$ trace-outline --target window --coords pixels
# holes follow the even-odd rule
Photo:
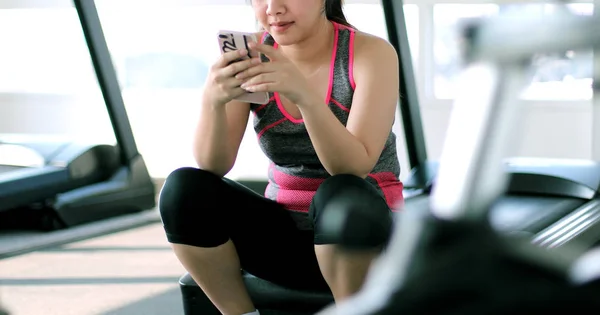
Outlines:
[[[123,89],[123,95],[137,143],[153,177],[165,177],[177,167],[196,165],[192,152],[192,142],[199,113],[201,94],[209,67],[220,55],[215,34],[220,30],[256,30],[253,9],[243,1],[237,4],[211,5],[207,4],[151,5],[142,10],[138,8],[123,8],[119,6],[99,6],[99,14],[104,27],[108,44],[116,62]],[[264,177],[268,164],[256,142],[250,123],[235,168],[228,176],[233,177]],[[134,14],[137,23],[130,23]]]
[[[2,46],[0,53],[0,134],[34,134],[78,140],[113,144],[115,140],[110,122],[94,72],[76,12],[72,8],[57,7],[53,8],[0,9],[0,42]]]
[[[2,47],[0,54],[0,93],[41,93],[70,95],[94,92],[98,89],[91,62],[76,13],[70,8],[54,8],[34,9],[12,9],[0,10],[0,40]]]
[[[96,0],[108,44],[116,67],[128,113],[139,149],[144,156],[152,176],[164,177],[177,167],[195,165],[191,150],[192,136],[199,112],[199,100],[209,67],[219,54],[214,34],[220,29],[255,30],[253,12],[246,0],[182,0],[134,1]],[[114,137],[93,70],[76,13],[70,0],[0,2],[0,133],[24,133],[59,134],[114,142]],[[492,16],[503,10],[511,10],[526,4],[504,4],[500,1],[456,0],[405,0],[404,8],[410,47],[424,107],[449,104],[454,96],[455,78],[461,69],[458,49],[455,39],[457,27],[464,18]],[[525,100],[551,100],[555,104],[588,104],[592,94],[591,83],[592,55],[590,51],[568,51],[561,55],[539,56],[535,59],[535,75],[532,83],[522,95]],[[387,38],[384,15],[378,0],[348,0],[345,9],[349,21],[362,31]],[[264,178],[268,162],[259,148],[250,123],[240,150],[240,158],[229,176],[235,178]],[[557,9],[555,4],[527,4],[527,15],[547,15]],[[579,14],[593,14],[594,6],[590,0],[576,0],[581,3],[568,3],[569,9]],[[435,123],[428,128],[438,128]]]
[[[523,9],[528,16],[544,16],[553,12],[559,7],[548,4],[522,4],[510,5],[482,4],[434,4],[434,65],[433,96],[438,99],[450,99],[454,97],[455,85],[455,80],[461,69],[459,54],[456,38],[457,27],[463,18],[491,16],[505,10]],[[532,83],[523,94],[522,98],[532,100],[591,100],[592,91],[591,86],[592,52],[569,51],[564,54],[552,56],[545,55],[537,57],[534,62],[535,77]],[[569,9],[578,14],[593,14],[593,3],[575,3],[567,5]]]
[[[460,62],[460,52],[457,39],[457,33],[459,22],[463,19],[468,18],[489,16],[497,13],[499,7],[494,4],[436,4],[434,7],[434,43],[433,47],[434,63],[434,79],[433,81],[435,97],[440,99],[453,98],[455,89],[456,79],[462,70],[462,66]]]
[[[593,55],[592,50],[582,51],[574,51],[570,50],[562,54],[552,55],[542,55],[535,58],[534,65],[536,71],[533,81],[529,88],[523,94],[523,99],[536,100],[591,100],[593,92],[592,87]],[[569,9],[578,14],[585,15],[593,15],[594,5],[590,3],[573,3],[568,5]],[[538,10],[538,14],[546,14],[554,12],[558,6],[546,4],[533,7]]]
[[[152,177],[164,177],[177,167],[195,165],[191,150],[192,137],[199,112],[201,92],[209,67],[219,55],[215,35],[219,29],[254,30],[256,26],[253,11],[246,0],[156,1],[143,6],[126,4],[111,0],[96,0],[98,11],[119,78],[126,107],[139,150],[143,154]],[[66,0],[49,0],[43,8],[24,4],[19,8],[0,8],[0,38],[3,48],[0,52],[0,100],[11,95],[10,109],[21,108],[14,124],[0,123],[0,134],[15,131],[75,135],[90,138],[114,139],[75,10]],[[264,178],[268,165],[249,123],[240,151],[240,156],[229,176],[235,178]],[[349,2],[344,8],[349,21],[361,30],[385,38],[387,34],[381,5],[377,1],[366,0]],[[417,5],[408,3],[405,7],[414,60],[419,58],[419,10]]]
[[[345,12],[349,22],[362,31],[368,33],[387,39],[388,37],[384,14],[380,4],[363,4],[349,3],[345,5]],[[405,4],[404,8],[410,48],[414,66],[418,66],[419,48],[419,9],[417,5],[413,4]],[[419,71],[415,68],[415,72]]]

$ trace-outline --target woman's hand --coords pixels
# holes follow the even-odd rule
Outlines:
[[[236,77],[239,80],[247,80],[240,87],[250,92],[277,92],[298,106],[305,104],[315,98],[311,95],[312,91],[309,87],[307,80],[294,64],[278,50],[271,46],[263,44],[250,43],[248,48],[265,55],[269,58],[270,62],[263,62],[237,74]]]
[[[260,63],[260,58],[247,59],[242,61],[235,61],[248,53],[245,49],[241,49],[224,53],[212,66],[209,71],[204,89],[204,100],[213,106],[222,106],[239,96],[247,92],[239,86],[245,81],[234,76],[239,73],[248,69]]]

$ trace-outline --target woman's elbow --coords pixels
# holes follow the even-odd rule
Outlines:
[[[233,167],[234,162],[229,161],[232,159],[216,159],[209,156],[204,156],[198,153],[194,154],[195,161],[199,169],[205,170],[210,172],[221,177],[225,176],[226,174],[230,172]]]
[[[347,166],[337,167],[332,167],[332,168],[328,170],[328,172],[331,176],[340,175],[353,175],[361,178],[366,179],[370,173],[373,167],[374,166],[370,166],[352,165],[345,165]]]

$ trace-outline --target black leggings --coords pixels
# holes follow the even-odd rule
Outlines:
[[[336,242],[336,235],[329,235],[320,228],[319,220],[327,209],[333,209],[332,204],[343,207],[361,205],[376,213],[375,225],[364,237],[375,248],[386,243],[391,232],[392,222],[391,212],[384,199],[370,183],[358,177],[350,175],[336,175],[325,180],[318,189],[312,201],[309,214],[314,226],[313,230],[302,230],[298,229],[288,210],[284,209],[282,205],[263,196],[236,182],[196,168],[182,168],[175,171],[168,176],[160,194],[159,208],[165,230],[169,242],[207,248],[219,246],[231,239],[235,246],[241,263],[242,269],[258,277],[283,286],[299,289],[329,290],[322,276],[317,261],[314,249],[314,244],[331,244]]]

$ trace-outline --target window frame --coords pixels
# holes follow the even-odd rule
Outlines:
[[[435,97],[434,92],[433,79],[435,74],[434,51],[434,6],[438,4],[499,4],[500,0],[493,1],[487,0],[405,0],[403,4],[408,5],[415,5],[418,9],[418,35],[419,39],[416,59],[418,63],[412,66],[415,70],[415,79],[417,83],[420,107],[424,110],[450,110],[455,100],[449,99],[439,99]],[[135,6],[142,5],[175,7],[205,5],[240,5],[248,0],[164,0],[148,2],[144,0],[128,0],[126,4],[117,0],[96,0],[100,5],[108,3],[123,6]],[[51,103],[71,103],[82,96],[78,95],[50,94],[36,93],[0,92],[0,99],[10,100],[8,103],[14,102],[27,104],[38,103],[42,99],[51,100]],[[539,107],[545,110],[570,110],[577,111],[591,106],[591,102],[587,100],[532,100],[522,99],[523,104],[529,107]],[[72,0],[5,0],[0,2],[0,9],[27,8],[62,8],[73,7]],[[380,4],[381,0],[346,0],[346,4]],[[578,0],[577,3],[594,3],[594,0]]]
[[[419,64],[415,64],[417,85],[419,89],[419,96],[421,100],[421,106],[425,108],[444,108],[451,107],[454,101],[453,99],[442,99],[435,97],[434,90],[435,63],[434,58],[434,6],[438,4],[497,4],[502,1],[480,0],[405,0],[404,4],[417,5],[419,14],[419,43],[417,60]],[[246,2],[246,0],[166,0],[149,2],[144,0],[127,0],[127,6],[149,5],[174,6],[201,5],[238,5]],[[73,6],[71,0],[5,0],[0,2],[0,9],[23,8],[57,8]],[[590,106],[590,100],[538,100],[522,99],[523,103],[531,106],[556,107],[561,108],[577,106]],[[380,4],[380,0],[346,0],[346,4]],[[31,96],[26,93],[0,93],[7,96],[27,99]],[[116,3],[121,0],[97,0],[101,3]],[[594,0],[578,0],[577,3],[594,3]],[[118,3],[123,6],[123,1]]]

